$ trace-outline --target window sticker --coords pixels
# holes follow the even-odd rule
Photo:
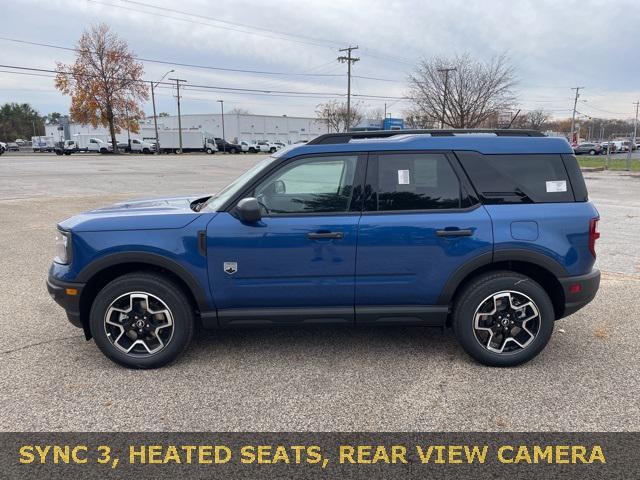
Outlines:
[[[563,192],[567,192],[567,187],[566,182],[567,181],[564,180],[560,181],[546,181],[546,192],[548,193]]]
[[[398,170],[398,184],[401,185],[406,185],[410,184],[410,171],[408,170]]]

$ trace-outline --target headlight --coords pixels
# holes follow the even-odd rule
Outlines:
[[[62,264],[69,264],[71,259],[71,236],[70,232],[56,230],[55,240],[56,250],[56,254],[54,258],[54,262]]]

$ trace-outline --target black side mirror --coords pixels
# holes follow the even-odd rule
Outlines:
[[[256,198],[251,197],[247,197],[239,201],[236,207],[236,210],[240,219],[244,222],[249,223],[254,223],[259,221],[262,218],[260,206]]]

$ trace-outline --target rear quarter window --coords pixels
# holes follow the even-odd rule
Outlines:
[[[455,152],[463,167],[481,198],[484,204],[541,203],[568,202],[575,201],[571,182],[561,155],[538,154],[516,155],[485,155],[475,152]]]

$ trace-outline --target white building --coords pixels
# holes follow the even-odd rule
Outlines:
[[[315,118],[280,116],[233,114],[224,114],[224,137],[229,141],[238,141],[243,140],[251,142],[263,140],[272,141],[280,141],[286,144],[296,142],[300,140],[310,140],[328,131],[325,123]],[[201,130],[209,137],[223,137],[222,114],[189,114],[181,116],[182,130]],[[57,140],[63,137],[69,139],[74,135],[79,133],[100,135],[109,133],[107,128],[101,127],[95,129],[89,125],[84,125],[71,123],[65,130],[58,130],[58,125],[46,125],[46,135],[52,135]],[[149,117],[141,123],[140,134],[131,134],[131,138],[140,138],[151,139],[155,138],[153,117]],[[172,130],[178,128],[178,116],[173,116],[157,117],[158,130],[168,129]],[[117,135],[117,141],[127,142],[127,130]]]

